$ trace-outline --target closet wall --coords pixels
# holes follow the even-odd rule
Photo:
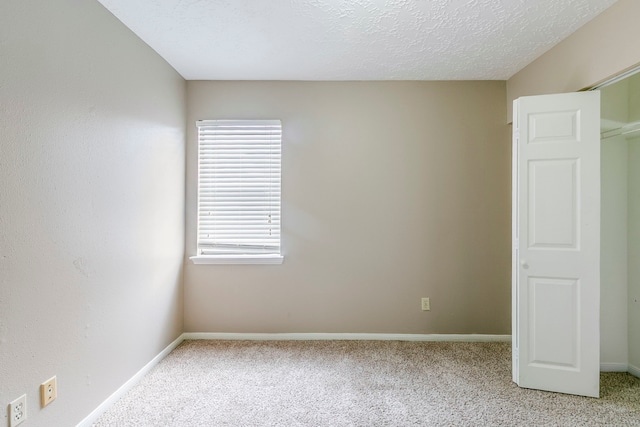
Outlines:
[[[602,263],[601,318],[601,359],[606,367],[617,370],[619,364],[628,364],[636,376],[640,370],[640,267],[636,261],[640,254],[640,173],[635,165],[640,165],[640,132],[628,134],[619,132],[631,123],[640,120],[640,73],[632,77],[602,89],[602,128],[604,136],[602,146],[602,235],[601,258]]]
[[[629,277],[628,304],[629,364],[631,370],[637,377],[640,373],[640,249],[640,131],[628,135],[628,164],[629,178],[628,199],[629,209],[628,226],[629,230],[628,255]],[[629,79],[629,118],[631,122],[640,122],[640,74],[636,74]]]

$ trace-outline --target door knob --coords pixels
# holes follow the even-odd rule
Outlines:
[[[520,260],[520,262],[521,266],[525,269],[528,269],[529,266],[527,261],[525,260]]]

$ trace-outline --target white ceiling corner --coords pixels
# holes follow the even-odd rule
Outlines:
[[[111,12],[166,60],[187,80],[505,80],[617,1],[614,0],[262,0],[98,0]]]

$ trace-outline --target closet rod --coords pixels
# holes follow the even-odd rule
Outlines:
[[[636,127],[634,128],[630,128],[626,129],[622,128],[614,129],[604,132],[601,133],[601,140],[605,140],[616,136],[621,136],[619,135],[625,136],[640,132],[640,127]]]
[[[636,127],[638,128],[626,129],[628,130],[622,130],[621,133],[623,135],[627,135],[635,133],[640,131],[640,127]]]

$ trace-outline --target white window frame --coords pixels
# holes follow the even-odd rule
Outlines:
[[[195,264],[281,264],[284,258],[281,252],[280,216],[281,178],[281,120],[201,120],[196,122],[198,130],[198,142],[197,255],[189,258]]]

